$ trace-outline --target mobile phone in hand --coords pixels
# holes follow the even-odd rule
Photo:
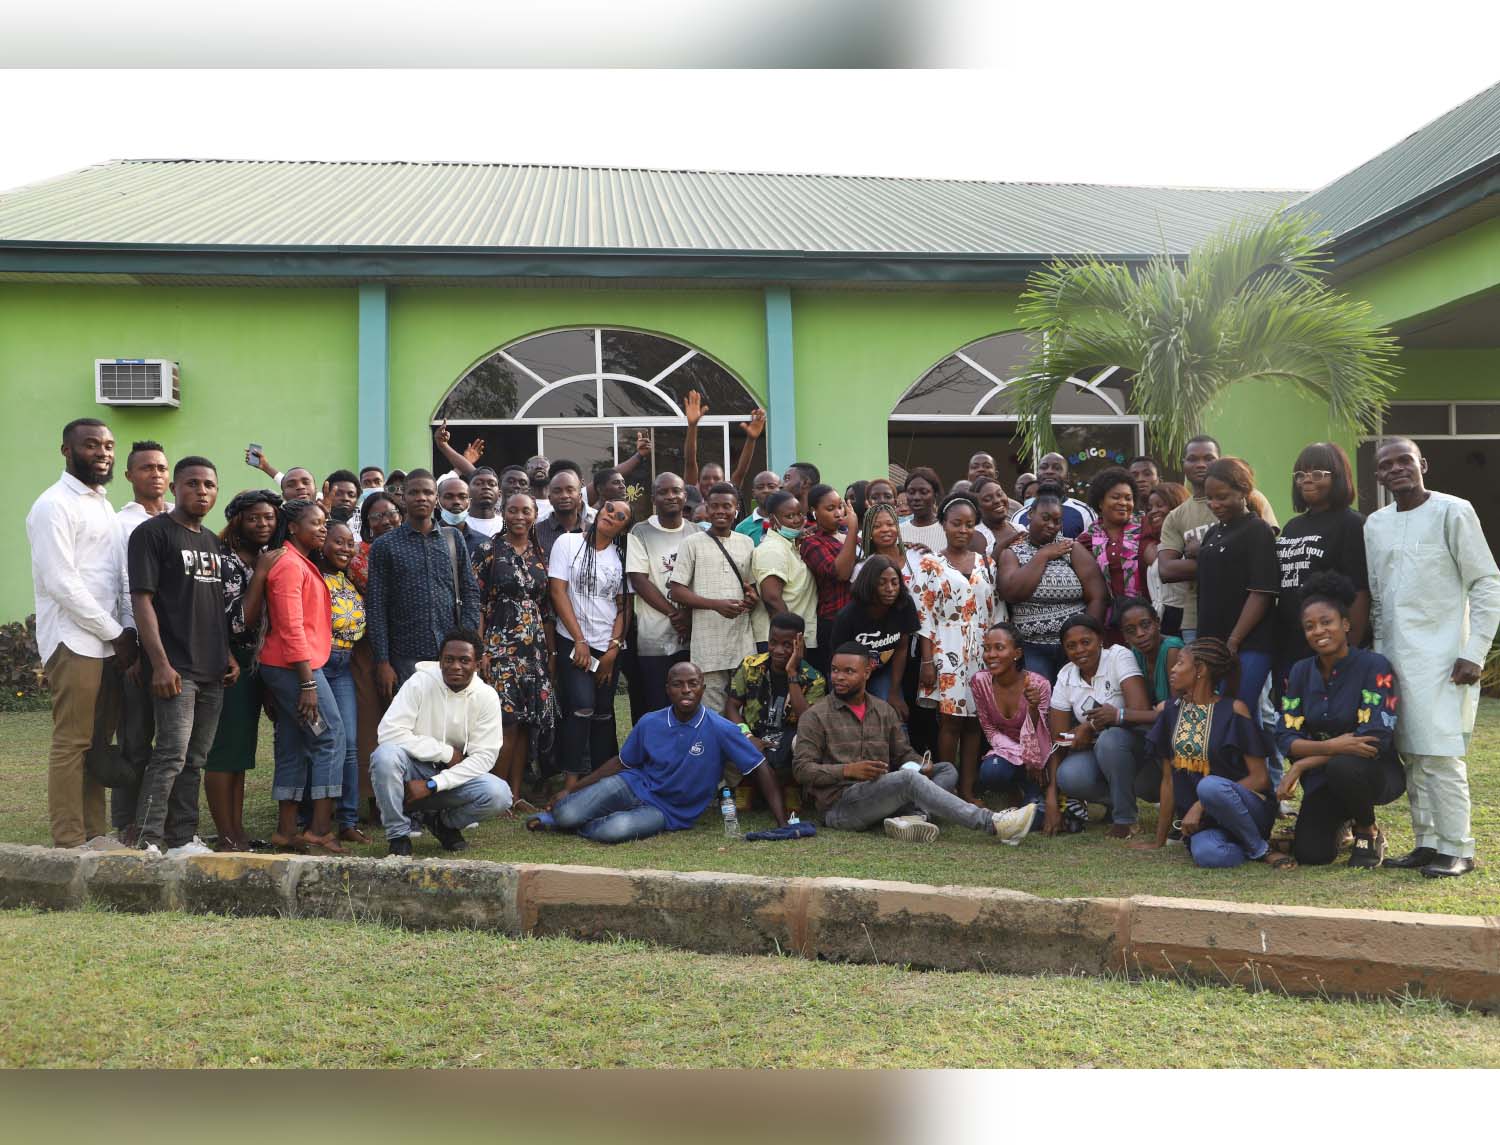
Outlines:
[[[258,468],[263,460],[263,446],[257,443],[251,443],[247,445],[246,458],[246,464],[253,468]]]

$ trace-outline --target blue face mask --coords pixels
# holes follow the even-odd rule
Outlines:
[[[443,522],[451,526],[457,527],[465,523],[468,518],[468,510],[455,513],[445,509],[440,509],[440,515]]]
[[[801,530],[794,527],[778,526],[776,531],[782,536],[790,540],[795,540],[799,538],[801,534]]]

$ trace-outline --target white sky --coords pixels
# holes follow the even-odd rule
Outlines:
[[[479,160],[1182,185],[1309,188],[1327,183],[1499,79],[1500,4],[1259,2],[974,4],[966,0],[927,0],[925,22],[902,33],[912,61],[969,70],[834,71],[538,70],[0,71],[0,107],[5,108],[0,188],[13,187],[114,157],[210,157]],[[155,57],[211,62],[242,41],[256,49],[238,58],[266,63],[392,58],[399,35],[378,50],[335,25],[305,26],[290,11],[313,11],[313,0],[264,0],[255,30],[213,24],[213,13],[173,27],[136,20],[96,53],[101,26],[81,46],[79,59],[133,59],[131,36],[153,38]],[[473,11],[470,0],[426,0],[404,59],[438,59],[430,41],[441,38],[454,58],[484,56],[463,47],[521,40],[505,1]],[[64,24],[95,0],[57,0],[0,32],[0,60],[55,60]],[[632,30],[652,58],[694,59],[693,35],[662,41],[647,23]],[[680,19],[697,0],[634,0]],[[720,0],[720,8],[759,4],[773,24],[782,0]],[[587,9],[593,0],[560,0],[554,9]],[[602,59],[585,38],[577,59]],[[530,28],[540,44],[559,29]],[[719,38],[723,29],[699,27],[695,34]],[[884,0],[886,10],[901,10],[908,0]],[[106,9],[137,16],[138,4]]]

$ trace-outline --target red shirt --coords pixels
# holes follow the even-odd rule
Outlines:
[[[331,597],[323,578],[311,561],[289,542],[268,576],[266,586],[266,604],[269,620],[269,631],[260,654],[260,661],[275,667],[289,668],[296,662],[307,660],[311,669],[316,670],[325,665],[330,656],[332,633]]]
[[[852,597],[848,581],[840,579],[835,569],[835,562],[844,545],[844,537],[840,534],[828,534],[815,526],[800,536],[799,548],[804,562],[814,578],[818,592],[818,619],[831,619],[851,601]]]

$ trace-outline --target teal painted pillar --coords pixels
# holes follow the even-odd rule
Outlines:
[[[358,416],[357,433],[358,447],[357,466],[377,465],[384,469],[389,465],[389,390],[388,299],[386,286],[378,283],[361,283],[358,288]]]
[[[796,460],[796,415],[793,356],[793,322],[790,289],[785,286],[767,286],[765,292],[768,386],[768,464],[774,471],[783,472]]]

